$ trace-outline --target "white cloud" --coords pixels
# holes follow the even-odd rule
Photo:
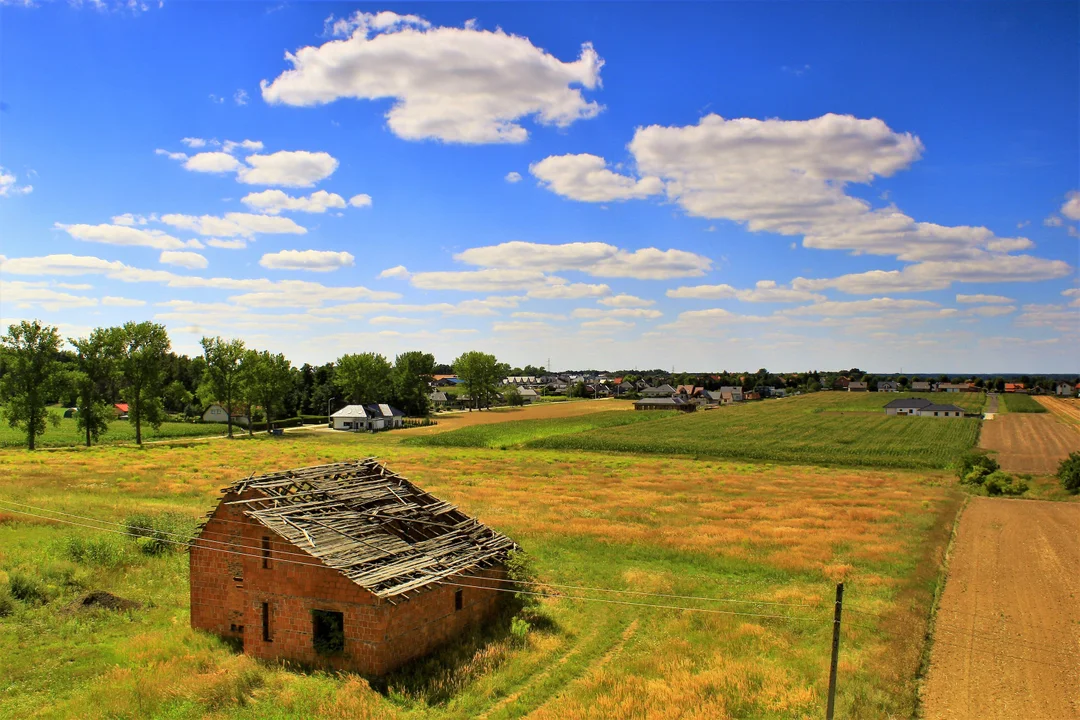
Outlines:
[[[1080,191],[1072,191],[1066,194],[1067,199],[1060,209],[1060,213],[1067,218],[1080,221]]]
[[[1022,312],[1014,321],[1017,326],[1040,327],[1050,327],[1065,333],[1074,334],[1080,333],[1080,312],[1064,305],[1052,304],[1027,304],[1022,307]]]
[[[622,330],[634,327],[635,323],[611,318],[587,321],[581,323],[581,327],[596,331],[605,331],[603,332]]]
[[[656,309],[638,308],[627,308],[612,308],[608,309],[600,308],[578,308],[572,311],[571,317],[578,318],[600,318],[629,317],[649,319],[655,319],[660,317],[664,314]]]
[[[538,270],[506,269],[486,269],[474,271],[443,271],[412,273],[411,283],[416,287],[427,290],[452,290],[482,292],[496,292],[527,289],[559,282]]]
[[[865,300],[849,301],[826,301],[781,311],[786,315],[793,316],[813,316],[846,317],[858,315],[873,314],[902,311],[937,309],[941,306],[937,303],[925,300],[903,299],[897,299],[886,297]]]
[[[711,259],[690,252],[672,249],[664,251],[654,248],[646,248],[631,252],[605,243],[595,242],[580,242],[560,244],[546,244],[517,241],[512,241],[496,245],[469,249],[454,256],[456,260],[469,264],[493,268],[527,268],[543,271],[577,270],[597,277],[625,277],[639,279],[664,279],[702,275],[713,266]]]
[[[353,196],[349,200],[349,205],[353,207],[370,207],[372,204],[372,199],[370,195],[361,193]]]
[[[291,151],[280,151],[266,155],[250,155],[245,159],[250,167],[242,167],[238,173],[238,181],[248,184],[295,187],[309,187],[331,175],[339,165],[338,161],[326,152]]]
[[[228,153],[233,153],[238,149],[244,152],[255,152],[263,150],[264,146],[263,142],[246,139],[242,141],[236,141],[226,140],[222,146],[224,151]]]
[[[240,201],[252,208],[268,214],[277,214],[283,211],[297,211],[311,213],[323,213],[332,208],[346,208],[345,200],[339,195],[322,190],[317,191],[306,197],[293,197],[280,190],[270,189],[264,191],[248,194]]]
[[[190,269],[201,269],[208,267],[208,262],[206,258],[198,253],[186,251],[163,251],[158,259],[160,263],[174,265]]]
[[[1059,216],[1055,215],[1051,215],[1043,220],[1043,225],[1049,227],[1060,227],[1064,225],[1064,220]]]
[[[0,166],[0,197],[6,197],[23,194],[23,195],[31,193],[34,188],[30,185],[25,185],[21,186],[17,185],[17,177],[12,173]]]
[[[498,333],[527,333],[546,332],[554,329],[550,324],[540,321],[507,321],[505,322],[496,322],[492,324],[492,331]]]
[[[193,149],[197,149],[205,147],[209,144],[207,140],[201,138],[189,137],[184,137],[180,141],[188,147]]]
[[[166,214],[160,217],[162,223],[193,231],[205,236],[250,237],[257,233],[272,234],[305,234],[307,230],[290,219],[284,217],[235,212],[230,212],[221,217],[205,215],[197,216],[178,214]]]
[[[767,302],[782,303],[816,301],[825,300],[824,296],[804,290],[778,286],[775,281],[762,280],[757,282],[754,289],[743,289],[736,291],[736,297],[742,302]]]
[[[164,250],[174,250],[186,247],[186,243],[159,230],[147,230],[121,225],[101,224],[97,225],[56,223],[55,227],[68,233],[72,238],[83,241],[125,246],[141,246]]]
[[[393,278],[406,279],[412,276],[404,265],[398,265],[381,271],[377,277],[379,279]]]
[[[599,304],[611,307],[647,307],[655,304],[655,301],[624,293],[600,299]]]
[[[131,213],[127,213],[120,215],[114,216],[110,219],[114,225],[131,226],[145,226],[148,222],[157,220],[156,215],[152,214],[148,217],[140,215],[136,215]]]
[[[391,132],[407,140],[435,139],[457,143],[525,142],[529,134],[519,121],[530,116],[543,124],[564,127],[577,120],[595,116],[601,109],[597,103],[585,101],[580,88],[597,89],[602,61],[590,44],[584,44],[578,61],[566,63],[534,46],[527,38],[475,28],[432,27],[421,18],[384,12],[376,14],[360,13],[332,24],[335,34],[352,33],[349,37],[285,54],[292,67],[270,82],[261,82],[263,98],[268,102],[302,106],[325,104],[341,98],[370,99],[392,98],[396,100],[386,116]]]
[[[872,294],[880,292],[917,292],[947,288],[954,282],[990,283],[1015,281],[1026,282],[1052,279],[1072,274],[1072,269],[1065,261],[1044,259],[1026,255],[994,255],[983,253],[968,261],[930,261],[907,266],[901,270],[887,271],[878,270],[846,275],[831,279],[814,279],[796,278],[792,283],[793,287],[809,290],[832,288],[851,294]]]
[[[347,252],[322,251],[310,250],[299,251],[295,250],[285,250],[276,253],[264,254],[260,260],[260,265],[269,269],[282,270],[301,270],[317,272],[327,272],[353,265],[355,259],[353,255]]]
[[[588,154],[568,155],[550,156],[530,166],[530,172],[541,181],[544,187],[559,195],[570,199],[589,202],[604,202],[643,198],[663,193],[664,183],[657,177],[634,178],[613,172],[607,168],[605,160],[599,156]]]
[[[519,182],[523,179],[522,178],[521,174],[516,171],[511,171],[504,177],[505,181],[512,184]]]
[[[243,239],[235,239],[227,240],[212,238],[207,241],[207,245],[222,249],[243,249],[247,247],[247,241]]]
[[[174,161],[182,161],[187,160],[188,156],[184,153],[180,152],[171,152],[165,149],[157,148],[155,150],[155,154],[165,156]]]
[[[567,319],[565,315],[554,313],[524,311],[512,312],[510,317],[522,320],[565,320]]]
[[[1016,307],[1011,305],[984,305],[973,307],[964,312],[974,316],[987,317],[995,317],[1009,314],[1016,311]]]
[[[420,324],[427,321],[421,318],[414,318],[395,316],[389,316],[384,315],[372,317],[368,321],[370,325],[391,325]]]
[[[135,299],[113,296],[104,296],[101,300],[101,304],[105,306],[124,307],[136,307],[146,305],[146,300]]]
[[[526,296],[535,299],[565,299],[569,300],[603,296],[610,293],[610,287],[605,284],[567,283],[529,289]]]
[[[98,304],[98,299],[57,291],[49,288],[45,283],[37,282],[12,281],[0,280],[0,300],[4,304],[24,308],[38,306],[50,312],[55,312],[84,307],[92,307]]]
[[[984,304],[1009,304],[1015,301],[1011,298],[1001,295],[981,294],[956,294],[956,300],[958,303],[967,304],[979,303]]]
[[[235,104],[239,106],[243,106],[247,104],[249,96],[247,92],[243,89],[239,89],[234,93],[233,97]]]
[[[219,173],[235,172],[243,167],[242,163],[230,154],[219,151],[211,151],[196,154],[185,161],[183,167],[188,170],[196,172]]]
[[[726,284],[720,284],[716,285],[683,286],[678,288],[667,290],[666,295],[671,298],[690,299],[722,299],[735,297],[737,291],[733,286]]]

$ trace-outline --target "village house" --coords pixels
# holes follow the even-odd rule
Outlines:
[[[964,417],[965,413],[963,409],[954,405],[937,404],[929,400],[921,398],[901,398],[890,402],[885,407],[886,415],[933,417]]]
[[[1004,391],[1007,393],[1016,393],[1025,391],[1025,383],[1005,383]]]
[[[538,400],[539,396],[534,389],[527,387],[518,387],[518,391],[524,404],[531,404]]]
[[[899,392],[900,388],[899,384],[895,381],[879,381],[877,385],[877,392]]]
[[[442,391],[433,391],[428,396],[431,407],[435,410],[442,410],[449,406],[449,400],[447,394]]]
[[[858,381],[849,381],[846,389],[850,392],[868,392],[868,385],[866,382]]]
[[[202,416],[202,421],[210,423],[220,423],[224,424],[229,422],[229,414],[222,405],[216,403],[209,406]],[[232,424],[239,425],[245,427],[248,425],[248,416],[238,413],[232,415]]]
[[[366,431],[376,431],[403,427],[405,412],[386,404],[375,404],[363,405],[355,404],[347,406],[330,415],[333,429],[357,432]]]
[[[641,391],[642,397],[649,398],[653,398],[670,397],[676,393],[675,388],[668,384],[663,384],[656,387],[647,387]]]
[[[932,392],[932,386],[930,382],[926,381],[915,381],[911,383],[911,390],[915,392]]]
[[[1077,394],[1077,390],[1079,386],[1075,387],[1071,384],[1062,382],[1057,384],[1055,389],[1056,395],[1068,397],[1074,396]]]
[[[677,410],[685,412],[695,412],[697,405],[676,395],[675,396],[643,398],[634,402],[634,409],[639,411],[656,410]]]
[[[739,386],[723,386],[719,389],[721,393],[726,393],[730,395],[730,402],[744,402],[744,390]],[[730,403],[722,403],[726,405]]]
[[[126,419],[129,411],[129,407],[127,403],[116,403],[112,406],[114,415],[118,419]]]
[[[518,547],[509,539],[369,458],[293,470],[239,480],[223,490],[223,496],[201,528],[189,551],[191,626],[240,643],[245,654],[271,661],[286,660],[372,676],[385,674],[494,616],[500,603],[509,554]]]
[[[936,391],[941,392],[977,392],[978,388],[972,383],[950,383],[942,382],[937,384]]]

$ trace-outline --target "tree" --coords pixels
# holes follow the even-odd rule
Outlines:
[[[267,430],[271,427],[275,408],[282,406],[293,385],[293,376],[291,363],[281,354],[272,354],[268,351],[249,350],[245,355],[242,365],[244,372],[244,394],[248,401],[261,406],[266,416]]]
[[[77,409],[76,420],[77,427],[85,433],[85,442],[88,447],[107,431],[113,412],[108,401],[118,373],[117,362],[120,352],[121,337],[119,328],[95,328],[88,338],[69,339],[70,344],[76,348],[76,369],[69,374],[71,384],[77,392],[76,405]]]
[[[505,375],[505,365],[501,365],[493,355],[477,351],[470,351],[464,353],[454,361],[453,368],[455,373],[464,385],[476,408],[489,407],[496,394],[497,387],[500,381]]]
[[[42,325],[39,320],[21,322],[17,325],[10,325],[6,335],[0,337],[0,357],[3,361],[5,372],[0,380],[0,400],[4,405],[9,427],[22,429],[26,433],[28,450],[34,450],[36,438],[45,432],[48,413],[46,407],[52,393],[56,392],[61,368],[58,359],[61,344],[61,340],[56,327]]]
[[[194,396],[180,380],[175,380],[165,388],[163,395],[166,406],[170,411],[179,412],[184,412],[194,399]]]
[[[245,346],[242,340],[225,340],[218,336],[213,338],[203,337],[199,343],[203,346],[206,369],[203,377],[204,385],[204,394],[210,395],[212,399],[223,404],[228,415],[227,425],[229,438],[233,438],[233,424],[234,404],[241,396],[242,371],[241,363],[245,355]],[[252,419],[249,413],[249,427]]]
[[[392,391],[392,367],[383,355],[375,353],[361,353],[359,354],[347,354],[338,359],[333,376],[334,384],[352,404],[364,404],[387,401]]]
[[[1080,493],[1080,452],[1071,452],[1067,458],[1061,461],[1057,474],[1058,477],[1066,491],[1072,494]]]
[[[434,355],[417,351],[409,351],[396,356],[392,376],[394,399],[409,416],[424,416],[428,413],[429,393],[429,384],[435,368]]]
[[[141,429],[144,422],[157,429],[165,417],[161,398],[166,356],[172,347],[166,329],[161,325],[146,321],[141,323],[129,322],[117,329],[120,346],[119,366],[124,384],[122,396],[129,405],[128,416],[136,431],[136,443],[142,445]]]
[[[524,405],[524,399],[517,387],[510,385],[503,390],[503,396],[508,406],[520,406]]]

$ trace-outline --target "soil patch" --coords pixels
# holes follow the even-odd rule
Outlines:
[[[111,610],[136,610],[142,607],[140,603],[117,596],[105,591],[93,591],[84,597],[77,603],[76,607],[80,609],[86,609],[101,608]]]
[[[928,679],[923,692],[924,718],[935,720],[1004,720],[1022,717],[1026,720],[1080,718],[1080,687],[1075,678],[1080,663],[1080,548],[1080,504],[973,498],[962,516],[935,627]]]
[[[1005,471],[1041,474],[1055,474],[1059,464],[1071,452],[1080,450],[1080,432],[1073,426],[1057,418],[1051,413],[1038,414],[1028,413],[1005,413],[983,423],[979,444],[982,448],[993,451],[997,460]]]

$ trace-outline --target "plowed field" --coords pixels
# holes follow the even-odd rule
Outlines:
[[[1080,665],[1080,557],[1080,504],[974,498],[963,514],[950,563],[948,579],[937,618],[928,680],[923,693],[924,717],[930,720],[1057,720],[1080,717],[1080,685],[1075,674]]]
[[[1036,414],[1006,413],[983,423],[979,444],[982,448],[993,451],[998,462],[1006,471],[1045,474],[1055,473],[1061,460],[1071,452],[1080,450],[1080,431],[1074,426],[1056,417],[1054,413]]]

